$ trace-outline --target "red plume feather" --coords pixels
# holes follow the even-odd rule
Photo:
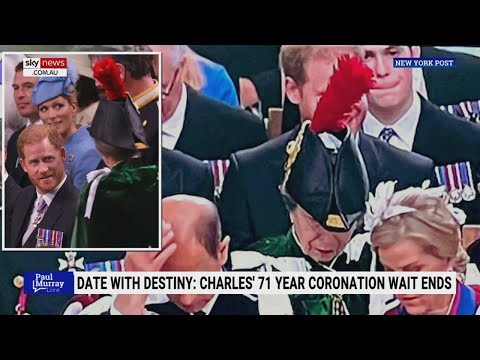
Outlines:
[[[120,72],[118,68],[117,63],[111,57],[106,57],[99,60],[94,64],[93,69],[93,74],[94,78],[98,80],[102,85],[106,93],[109,100],[124,100],[127,96],[124,82],[123,81],[120,76]]]
[[[352,58],[347,55],[339,59],[338,66],[329,80],[329,84],[325,92],[320,99],[317,105],[312,121],[311,128],[315,133],[330,132],[338,132],[344,129],[350,119],[344,115],[350,113],[354,104],[358,103],[363,95],[367,93],[373,87],[373,72],[357,57]]]

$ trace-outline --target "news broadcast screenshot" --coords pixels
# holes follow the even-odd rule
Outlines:
[[[2,109],[2,249],[0,253],[0,315],[480,315],[480,48],[470,46],[326,45],[2,45],[1,81]]]

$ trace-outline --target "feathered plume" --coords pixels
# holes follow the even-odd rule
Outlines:
[[[373,87],[373,72],[359,58],[346,55],[339,59],[338,66],[335,70],[329,81],[329,85],[319,101],[312,120],[311,128],[315,133],[330,132],[338,132],[346,128],[349,119],[344,116],[352,110],[352,106],[360,101],[362,96],[367,93]]]
[[[120,76],[120,72],[118,68],[117,64],[111,57],[106,57],[99,60],[94,64],[93,69],[93,74],[94,78],[98,80],[102,85],[106,93],[109,100],[116,100],[125,99],[127,96],[124,82],[123,81]]]

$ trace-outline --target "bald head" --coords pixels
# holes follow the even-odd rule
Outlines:
[[[162,219],[171,225],[174,235],[175,242],[177,245],[177,249],[170,262],[178,268],[179,263],[184,264],[188,264],[200,262],[208,257],[212,259],[218,260],[221,240],[221,228],[219,216],[216,206],[208,200],[203,198],[187,195],[176,195],[162,199]]]

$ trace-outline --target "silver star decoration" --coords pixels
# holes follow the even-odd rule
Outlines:
[[[77,260],[76,259],[77,252],[65,252],[65,256],[67,260],[62,259],[60,258],[58,259],[59,265],[59,270],[61,271],[67,269],[67,271],[71,271],[84,270],[84,258],[82,257]]]

